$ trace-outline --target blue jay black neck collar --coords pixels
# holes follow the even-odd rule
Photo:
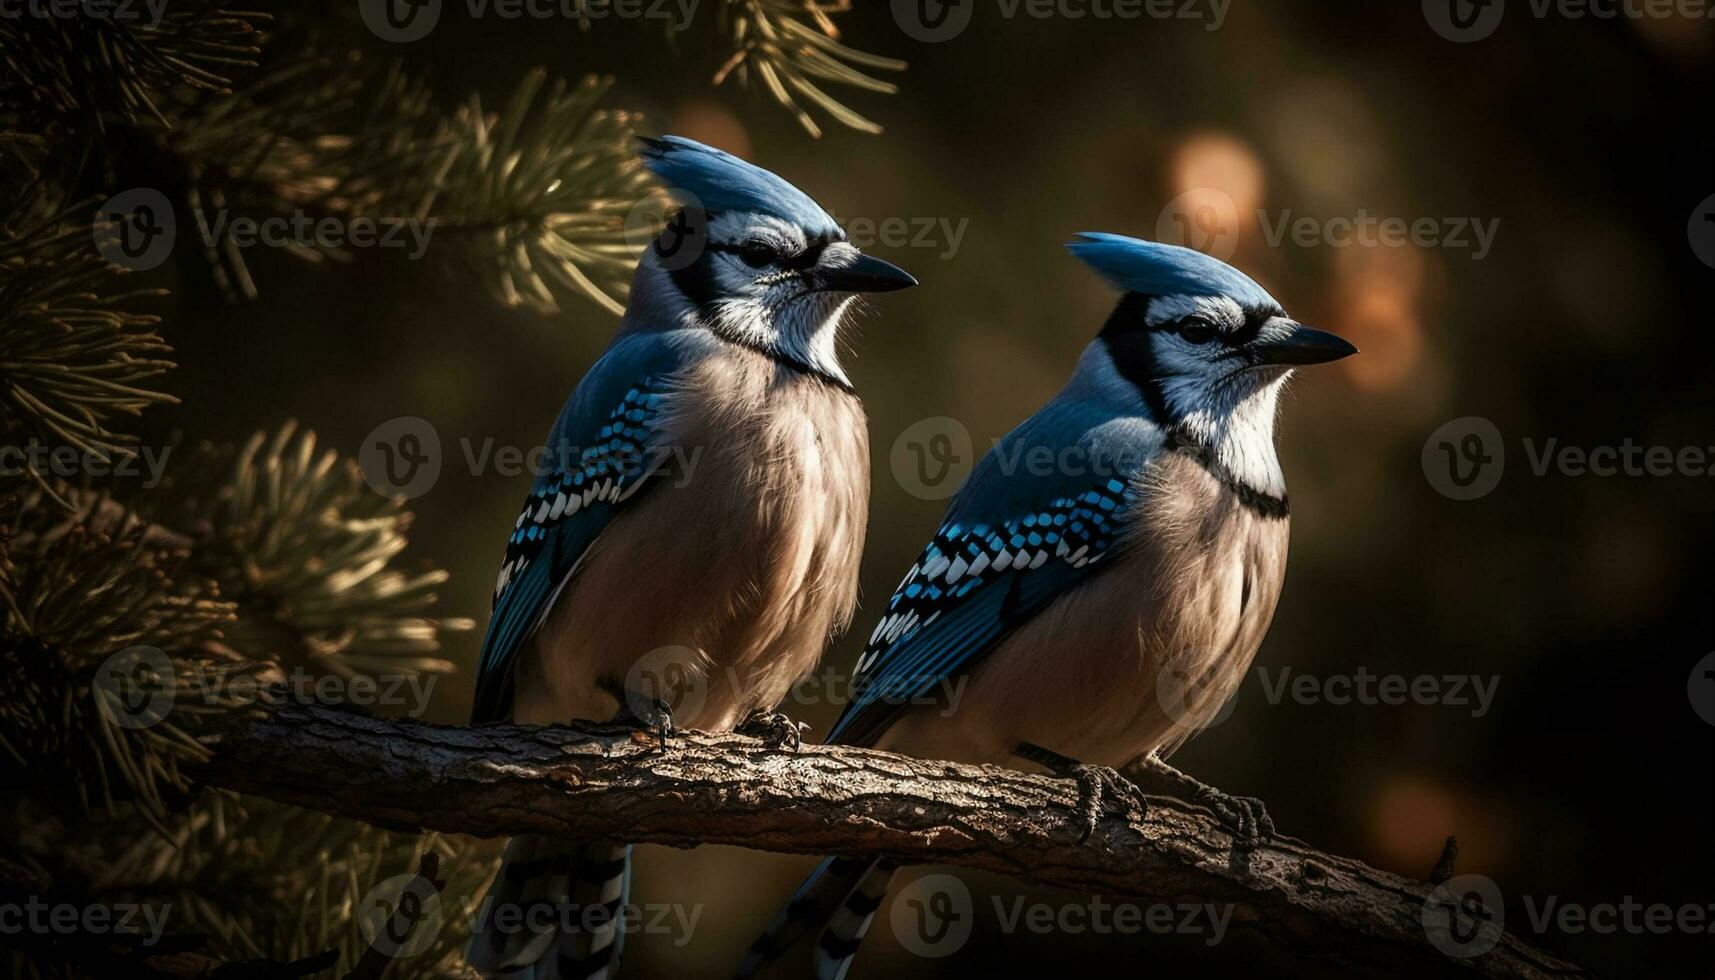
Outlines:
[[[710,330],[723,341],[759,354],[784,367],[791,369],[855,397],[857,393],[854,387],[846,381],[820,370],[807,362],[779,350],[730,336]]]
[[[1177,427],[1165,428],[1164,450],[1188,457],[1196,462],[1234,496],[1242,506],[1263,519],[1278,520],[1287,518],[1290,514],[1288,497],[1284,494],[1274,495],[1242,481],[1216,459],[1211,449],[1192,439]]]
[[[1154,349],[1149,339],[1146,317],[1151,297],[1137,292],[1126,292],[1102,328],[1100,336],[1106,344],[1115,369],[1138,390],[1153,418],[1165,433],[1164,449],[1192,458],[1234,495],[1242,506],[1265,519],[1284,519],[1290,514],[1286,495],[1275,495],[1244,482],[1218,461],[1212,450],[1189,434],[1172,415],[1154,358]]]

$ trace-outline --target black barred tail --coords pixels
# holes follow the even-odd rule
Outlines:
[[[812,954],[817,980],[832,980],[843,977],[884,896],[897,864],[854,858],[829,858],[820,863],[751,949],[735,975],[741,980],[751,976],[812,936],[818,935]]]
[[[466,949],[466,961],[482,975],[517,980],[611,980],[617,975],[624,939],[622,908],[629,900],[631,845],[596,842],[559,841],[535,836],[519,836],[509,840],[500,870],[480,910],[480,921]]]

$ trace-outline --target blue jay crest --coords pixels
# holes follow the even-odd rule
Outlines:
[[[1216,258],[1188,248],[1106,233],[1081,233],[1067,247],[1073,254],[1096,270],[1118,288],[1153,297],[1188,296],[1229,297],[1247,310],[1280,310],[1280,305],[1267,291],[1243,273]]]
[[[842,241],[845,237],[833,218],[807,195],[775,174],[718,149],[682,137],[666,136],[659,138],[640,137],[643,164],[677,196],[680,204],[699,206],[709,214],[731,211],[773,216],[802,229],[808,236]]]

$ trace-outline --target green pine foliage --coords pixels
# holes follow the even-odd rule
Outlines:
[[[195,738],[202,718],[291,694],[295,677],[432,677],[452,669],[438,653],[444,636],[474,624],[433,613],[446,572],[403,563],[410,512],[366,487],[358,467],[289,422],[230,447],[186,441],[159,485],[143,491],[99,477],[139,453],[129,422],[152,407],[173,402],[170,300],[164,290],[135,288],[97,245],[122,229],[96,221],[97,203],[126,188],[138,166],[170,197],[177,216],[211,226],[214,213],[411,221],[433,228],[430,258],[462,271],[503,306],[549,314],[569,301],[619,313],[638,244],[626,223],[659,193],[634,157],[638,115],[612,106],[615,79],[524,73],[508,97],[491,106],[475,93],[446,105],[430,82],[365,51],[348,9],[311,23],[295,3],[236,10],[220,0],[173,0],[159,24],[85,18],[0,18],[0,446],[70,454],[85,463],[81,477],[30,464],[0,472],[0,775],[16,800],[0,817],[0,889],[16,868],[64,895],[172,906],[173,947],[226,964],[311,962],[342,977],[368,952],[365,899],[433,853],[447,882],[441,921],[426,949],[386,966],[394,978],[461,975],[460,947],[495,851],[458,838],[405,834],[198,786],[188,774],[206,751]],[[830,95],[830,85],[889,94],[895,87],[869,74],[905,66],[843,46],[829,14],[845,9],[804,0],[724,0],[717,28],[733,52],[714,80],[760,86],[814,135],[813,109],[862,132],[880,128]],[[75,948],[5,952],[14,976],[148,975],[139,952]],[[229,236],[175,253],[174,260],[199,262],[230,300],[266,293]],[[166,703],[158,722],[129,724],[119,706]],[[298,250],[311,261],[342,258],[339,250],[310,245]]]

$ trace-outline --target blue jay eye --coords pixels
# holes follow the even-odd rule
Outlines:
[[[1202,320],[1190,320],[1178,326],[1177,333],[1187,341],[1194,344],[1205,344],[1215,339],[1219,332],[1215,327]]]
[[[739,251],[741,259],[748,265],[754,268],[759,268],[769,264],[777,258],[776,252],[766,244],[751,242],[742,246]]]

